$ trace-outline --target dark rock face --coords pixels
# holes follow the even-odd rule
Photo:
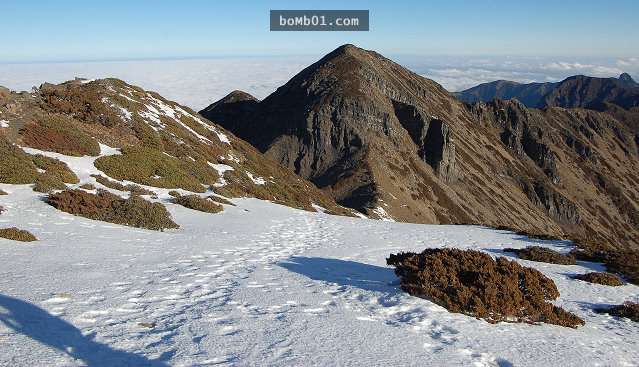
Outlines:
[[[225,111],[233,104],[217,102],[202,112],[226,127],[248,141],[272,159],[314,183],[341,203],[375,217],[390,217],[395,220],[428,223],[472,223],[495,226],[505,226],[529,232],[595,238],[624,246],[639,246],[639,230],[634,224],[639,208],[639,160],[637,152],[637,133],[632,127],[630,115],[622,113],[611,114],[577,108],[570,109],[551,107],[542,110],[531,108],[516,100],[467,103],[460,102],[436,83],[415,74],[376,53],[346,44],[306,68],[264,100],[239,111]],[[531,99],[545,97],[536,86],[527,92]],[[557,89],[547,84],[548,91]]]
[[[256,98],[247,93],[240,91],[233,91],[221,100],[209,106],[200,112],[203,116],[212,121],[218,121],[222,124],[231,121],[243,121],[255,111],[259,102]],[[237,130],[232,132],[237,135],[244,135],[243,126],[239,125],[229,125]]]
[[[635,86],[637,86],[638,85],[631,76],[627,73],[622,73],[619,77],[618,79],[622,82],[628,85]]]
[[[440,120],[426,117],[413,106],[396,101],[392,101],[394,107],[395,115],[402,126],[406,129],[417,148],[417,154],[427,163],[446,181],[451,182],[455,180],[457,174],[455,162],[455,150],[454,139],[451,131],[447,124]]]
[[[565,224],[578,224],[580,221],[580,216],[576,205],[568,199],[556,191],[551,187],[541,182],[536,182],[531,185],[533,187],[525,186],[524,190],[531,201],[537,205],[543,207],[550,217],[559,222]]]

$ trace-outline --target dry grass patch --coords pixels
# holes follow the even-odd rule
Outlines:
[[[80,190],[66,190],[59,193],[50,194],[46,202],[59,210],[91,219],[141,228],[156,230],[179,228],[163,205],[159,203],[152,203],[134,194],[126,200],[105,190],[98,190],[97,195]]]
[[[519,258],[532,261],[541,262],[564,265],[576,265],[576,258],[571,254],[565,255],[551,249],[539,246],[530,246],[523,249],[504,248],[504,252],[511,252],[516,254]]]
[[[207,188],[202,185],[211,185],[217,181],[218,177],[217,172],[207,165],[205,161],[182,160],[169,156],[158,150],[144,147],[127,147],[122,149],[122,154],[102,157],[95,161],[95,166],[109,176],[119,180],[126,180],[154,187],[171,188],[179,188],[194,192],[205,192]]]
[[[553,281],[535,269],[521,266],[517,262],[501,257],[496,260],[484,253],[472,250],[446,249],[427,249],[420,253],[409,253],[391,254],[387,261],[389,265],[395,266],[395,272],[401,280],[401,288],[413,296],[422,297],[444,307],[451,312],[460,313],[483,319],[491,323],[502,321],[536,323],[542,322],[570,327],[575,327],[585,324],[580,318],[548,302],[559,297],[559,293]]]
[[[576,275],[572,278],[592,283],[610,286],[621,286],[625,284],[617,275],[609,273],[603,272],[593,272],[589,273]]]
[[[624,317],[629,319],[635,322],[639,322],[639,303],[629,302],[625,302],[624,304],[611,307],[612,308],[605,308],[595,309],[596,312],[601,313],[606,313],[613,316],[620,317]]]
[[[195,210],[208,213],[217,213],[223,211],[223,206],[212,201],[207,198],[203,198],[199,196],[195,195],[187,195],[183,196],[178,194],[178,196],[174,196],[173,202],[184,207]]]
[[[0,237],[11,240],[25,242],[30,242],[37,241],[37,239],[34,235],[27,231],[18,229],[18,228],[13,227],[11,228],[0,229]]]
[[[96,188],[93,184],[87,183],[80,185],[80,188],[91,191],[96,189]]]

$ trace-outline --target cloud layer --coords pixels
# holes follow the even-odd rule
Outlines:
[[[265,97],[315,60],[311,57],[263,58],[245,58],[174,60],[150,60],[110,62],[32,64],[0,64],[0,84],[14,90],[28,90],[45,82],[57,83],[79,77],[90,78],[116,77],[149,90],[157,91],[165,97],[198,110],[217,100],[236,89],[243,90],[261,99]],[[535,82],[558,81],[575,74],[605,77],[616,77],[623,72],[629,72],[636,80],[639,75],[639,58],[574,60],[546,58],[476,57],[415,57],[402,56],[392,58],[419,74],[436,81],[450,91],[458,91],[486,82],[502,79],[523,82]]]

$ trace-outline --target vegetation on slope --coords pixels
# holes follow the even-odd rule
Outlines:
[[[180,227],[171,219],[170,215],[162,204],[149,202],[139,196],[133,195],[126,200],[105,190],[98,190],[97,194],[88,193],[82,190],[67,190],[52,194],[47,198],[47,203],[59,210],[91,219],[130,226],[155,230],[160,230]]]
[[[539,246],[530,246],[523,249],[504,248],[504,252],[513,252],[520,258],[526,260],[556,264],[565,265],[576,265],[576,259],[572,254],[565,255],[551,249]]]
[[[617,275],[609,273],[603,272],[591,272],[589,273],[576,275],[572,278],[579,280],[602,285],[613,286],[621,286],[625,284]]]
[[[197,195],[181,195],[173,193],[174,198],[173,198],[172,202],[190,209],[208,213],[217,213],[223,211],[223,206],[219,204],[214,202],[208,198],[204,198]]]
[[[502,321],[529,322],[533,323],[542,322],[571,327],[581,326],[585,322],[575,315],[548,302],[559,297],[559,293],[553,281],[535,269],[521,266],[517,262],[501,257],[496,260],[484,253],[472,250],[447,249],[427,249],[420,253],[407,253],[391,254],[387,261],[388,265],[395,266],[395,272],[401,280],[401,288],[413,296],[423,297],[444,307],[451,312],[467,314],[494,323]]]
[[[134,147],[130,146],[122,149],[122,154],[97,158],[94,165],[109,176],[119,180],[126,180],[150,186],[166,188],[179,188],[194,192],[205,192],[208,186],[217,182],[218,176],[214,169],[208,166],[206,162],[186,160],[180,160],[155,149],[144,147]]]
[[[37,239],[34,235],[29,232],[25,230],[21,230],[15,227],[11,227],[13,228],[8,228],[0,229],[0,237],[11,240],[23,242],[30,242],[37,241]]]

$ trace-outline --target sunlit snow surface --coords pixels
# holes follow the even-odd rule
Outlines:
[[[481,249],[494,256],[502,256],[501,248],[541,244],[567,252],[567,243],[532,240],[507,232],[469,226],[415,225],[336,216],[296,210],[254,199],[237,199],[220,214],[201,213],[168,203],[166,192],[160,195],[181,229],[162,232],[142,230],[76,217],[54,210],[27,186],[0,185],[9,195],[0,197],[0,204],[8,210],[0,216],[0,227],[16,226],[33,232],[41,241],[21,243],[0,239],[0,366],[116,366],[285,365],[364,365],[552,366],[636,365],[639,360],[639,324],[591,312],[594,307],[638,299],[639,287],[628,285],[616,289],[569,279],[572,274],[601,269],[599,265],[587,263],[563,266],[521,261],[525,265],[534,266],[555,281],[562,295],[556,303],[585,319],[586,325],[578,330],[549,325],[493,324],[458,314],[452,314],[430,302],[401,293],[394,272],[385,265],[385,258],[393,252],[439,246]],[[88,157],[68,161],[76,171],[87,170]],[[117,153],[104,148],[105,155]]]

